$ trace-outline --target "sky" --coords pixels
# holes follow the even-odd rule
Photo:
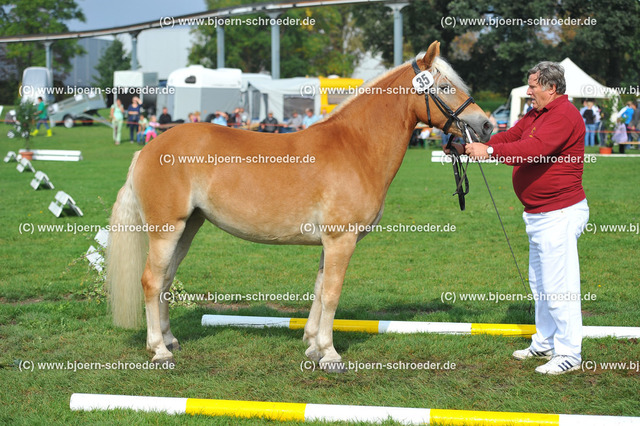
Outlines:
[[[82,22],[75,20],[66,22],[70,31],[92,30],[133,24],[156,20],[166,16],[178,16],[207,10],[205,0],[111,0],[107,1],[91,0],[75,0],[85,16],[86,22]]]

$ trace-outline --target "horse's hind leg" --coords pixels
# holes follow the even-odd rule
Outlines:
[[[304,331],[303,341],[309,345],[305,353],[307,357],[317,362],[321,359],[321,355],[318,350],[316,339],[318,331],[320,318],[322,313],[322,287],[324,267],[324,249],[321,254],[319,268],[314,288],[314,299],[312,305]]]
[[[164,342],[162,333],[160,309],[160,300],[170,265],[180,237],[185,226],[184,222],[180,222],[176,227],[176,231],[172,233],[149,233],[149,252],[146,265],[142,277],[142,283],[145,299],[147,327],[147,349],[154,354],[152,361],[157,363],[174,362],[172,353],[167,348]]]
[[[161,295],[159,303],[160,325],[164,343],[169,351],[179,350],[180,346],[177,340],[172,333],[170,328],[169,313],[169,303],[171,299],[169,295],[171,285],[174,279],[179,265],[187,254],[194,237],[204,221],[204,217],[196,210],[187,221],[183,232],[174,251],[163,285]]]

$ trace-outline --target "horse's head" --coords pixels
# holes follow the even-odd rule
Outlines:
[[[426,105],[424,92],[418,95],[413,96],[414,111],[420,121],[427,123],[454,135],[462,136],[460,124],[466,123],[482,142],[489,141],[493,128],[486,115],[480,107],[473,102],[469,95],[467,86],[447,62],[440,57],[440,42],[434,41],[430,46],[426,53],[418,55],[413,63],[414,73],[421,76],[414,83],[415,89],[425,89],[430,92],[428,99],[429,105]],[[428,74],[419,74],[428,70]],[[459,120],[464,123],[455,123]]]

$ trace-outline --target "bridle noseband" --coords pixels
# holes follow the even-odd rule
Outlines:
[[[460,119],[459,116],[470,104],[475,103],[474,99],[470,96],[454,111],[439,97],[435,83],[432,86],[427,88],[424,93],[428,122],[428,126],[432,128],[429,97],[448,120],[441,130],[447,135],[450,127],[454,122],[462,134],[466,142],[472,142],[471,137],[467,123]],[[465,167],[463,167],[458,153],[456,149],[452,149],[452,138],[450,137],[446,146],[452,156],[453,171],[456,184],[456,190],[453,195],[458,195],[460,210],[465,211],[465,196],[469,191],[469,184],[466,171],[468,164],[468,159]],[[412,67],[416,75],[423,72],[419,67],[416,60],[412,59]]]

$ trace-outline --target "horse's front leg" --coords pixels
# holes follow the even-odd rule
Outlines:
[[[321,254],[320,262],[314,289],[314,298],[307,322],[304,329],[304,334],[303,341],[308,344],[308,348],[305,353],[307,357],[316,362],[320,361],[321,356],[318,350],[317,337],[322,310],[322,306],[321,302],[322,298],[322,294],[324,270],[324,249]]]
[[[342,372],[346,370],[341,362],[341,358],[333,346],[333,322],[341,293],[343,282],[349,262],[356,246],[357,235],[352,233],[346,233],[337,235],[323,236],[324,256],[324,269],[322,278],[320,303],[321,309],[318,331],[316,338],[317,351],[320,356],[320,367],[329,372]]]

